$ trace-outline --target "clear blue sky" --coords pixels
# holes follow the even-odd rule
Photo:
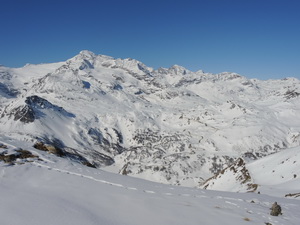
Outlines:
[[[224,71],[237,72],[249,78],[274,79],[290,76],[300,78],[300,0],[169,0],[81,0],[8,0],[1,2],[0,25],[0,64],[11,67],[20,67],[27,63],[42,63],[63,61],[74,56],[82,50],[86,49],[98,54],[110,55],[116,58],[134,58],[153,68],[164,67],[169,67],[174,64],[181,65],[193,71],[202,69],[206,72],[218,73]]]

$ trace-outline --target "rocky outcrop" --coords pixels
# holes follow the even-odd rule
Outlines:
[[[65,156],[66,155],[64,151],[60,148],[49,144],[45,144],[41,142],[38,142],[34,144],[33,147],[39,150],[45,151],[58,156],[61,157]]]
[[[36,114],[31,106],[27,105],[23,106],[20,106],[12,110],[9,115],[12,116],[14,116],[14,120],[16,121],[19,120],[24,123],[29,123],[34,122],[34,121],[36,118]]]
[[[288,193],[290,194],[286,194],[285,197],[289,197],[296,198],[300,197],[300,193]]]
[[[64,108],[58,106],[51,103],[45,99],[35,95],[31,96],[25,98],[25,104],[12,109],[11,111],[7,111],[7,109],[5,109],[3,114],[2,115],[3,118],[6,115],[10,116],[8,117],[13,117],[15,121],[20,121],[24,123],[31,123],[35,121],[37,119],[44,117],[45,115],[44,111],[47,110],[51,110],[63,116],[68,117],[75,117],[75,115],[64,110]]]
[[[282,215],[282,211],[281,206],[276,203],[278,202],[274,202],[271,208],[271,210],[270,215],[275,216],[277,216]]]
[[[222,170],[217,174],[204,182],[201,187],[205,189],[220,190],[224,189],[228,191],[240,191],[245,192],[243,191],[251,192],[256,191],[258,187],[258,185],[254,183],[253,182],[252,178],[247,168],[246,169],[246,164],[244,160],[242,158],[238,158],[233,164],[226,168]]]
[[[38,159],[39,157],[35,155],[31,152],[27,150],[19,149],[15,150],[15,153],[12,154],[0,153],[0,160],[4,161],[5,163],[14,164],[18,159],[22,160],[18,163],[22,164],[22,163],[30,161],[30,159],[34,159],[32,158]]]
[[[38,142],[33,145],[33,147],[39,150],[49,152],[47,153],[53,154],[59,157],[65,157],[77,162],[78,162],[89,167],[91,167],[95,168],[105,164],[109,165],[113,163],[113,159],[110,158],[102,154],[98,153],[98,156],[95,155],[91,158],[93,158],[94,162],[90,162],[76,150],[72,148],[66,147],[62,148],[51,144],[46,144],[42,142]],[[101,163],[98,162],[100,161]]]
[[[285,94],[285,98],[288,99],[290,99],[298,97],[300,94],[300,93],[295,90],[287,90]]]

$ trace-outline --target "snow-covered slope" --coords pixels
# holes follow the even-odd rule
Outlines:
[[[252,162],[246,163],[241,159],[229,167],[223,170],[219,173],[205,182],[202,187],[206,189],[240,192],[254,191],[258,193],[265,193],[271,195],[283,197],[300,198],[300,147],[296,147],[294,148],[286,149]]]
[[[177,65],[170,68],[160,68],[155,70],[134,59],[115,59],[109,56],[97,55],[88,51],[83,51],[65,62],[51,64],[31,65],[16,69],[0,67],[0,135],[32,143],[42,142],[56,146],[67,152],[74,151],[94,165],[105,170],[165,183],[197,187],[205,180],[230,165],[238,158],[255,159],[292,147],[300,146],[300,81],[294,78],[264,81],[249,79],[235,73],[212,74],[201,71],[193,72]]]
[[[257,190],[257,184],[254,184],[252,178],[248,169],[247,169],[245,161],[241,158],[239,158],[235,163],[224,169],[214,176],[210,178],[203,183],[201,187],[205,189],[212,190],[228,191],[235,192],[253,192]]]
[[[18,141],[2,137],[1,154],[5,151],[7,155],[14,154],[22,148],[28,157],[20,157],[10,164],[0,161],[0,193],[1,197],[0,212],[0,223],[18,225],[28,224],[32,225],[49,224],[64,225],[101,224],[110,225],[114,224],[131,225],[149,224],[178,225],[186,224],[191,225],[202,224],[211,225],[220,224],[229,225],[236,224],[240,225],[247,224],[298,225],[300,220],[299,207],[300,202],[298,200],[273,197],[264,194],[246,193],[234,193],[213,191],[165,185],[111,173],[81,165],[74,161],[52,155],[35,149],[27,142]],[[270,215],[270,207],[276,200],[282,208],[282,214],[277,217]]]
[[[277,153],[253,162],[248,165],[249,170],[252,175],[253,179],[255,183],[259,184],[259,188],[261,193],[276,194],[282,196],[300,198],[300,147],[294,147],[296,148],[287,149]]]

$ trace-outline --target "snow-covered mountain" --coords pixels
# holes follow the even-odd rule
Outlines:
[[[65,62],[36,65],[27,65],[22,68],[14,68],[0,67],[0,134],[2,138],[9,138],[29,142],[32,146],[38,142],[58,148],[65,153],[108,171],[129,175],[163,183],[199,187],[203,181],[223,170],[240,158],[248,162],[300,145],[300,80],[293,78],[263,81],[247,78],[235,73],[212,74],[201,71],[193,72],[177,65],[167,68],[153,69],[134,59],[115,59],[109,56],[97,55],[88,51],[83,51]]]

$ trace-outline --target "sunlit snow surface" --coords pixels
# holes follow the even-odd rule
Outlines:
[[[74,57],[64,62],[26,66],[21,68],[12,68],[0,67],[0,134],[34,143],[39,139],[59,140],[64,146],[74,148],[92,163],[103,166],[91,152],[95,151],[113,158],[115,163],[109,167],[103,168],[108,171],[119,172],[126,166],[128,175],[168,184],[178,184],[197,188],[203,180],[229,165],[235,159],[247,153],[262,157],[292,147],[300,146],[300,81],[294,78],[264,81],[250,79],[234,73],[209,74],[202,71],[192,72],[177,65],[167,68],[153,69],[134,59],[117,59],[107,56],[94,54],[88,51],[83,51]],[[58,107],[63,107],[71,116],[67,116],[52,108],[38,108],[38,112],[41,116],[33,122],[25,124],[19,120],[15,121],[13,110],[19,107],[24,107],[26,99],[32,96],[38,96]]]
[[[212,191],[159,184],[143,180],[111,173],[77,164],[65,158],[60,158],[34,149],[24,142],[19,142],[5,137],[1,137],[7,147],[7,153],[13,152],[15,148],[21,146],[39,156],[42,161],[34,159],[23,164],[9,165],[0,162],[0,194],[1,198],[0,211],[0,224],[9,225],[29,224],[34,225],[64,225],[68,224],[77,225],[87,224],[124,225],[148,225],[159,224],[163,225],[202,224],[208,225],[223,224],[227,225],[254,224],[264,224],[268,222],[274,225],[299,225],[300,217],[299,209],[300,205],[299,200],[274,197],[263,194],[247,193],[235,193]],[[271,205],[275,200],[281,205],[283,214],[277,217],[269,215]]]
[[[286,196],[289,197],[296,196],[300,197],[300,180],[299,176],[300,172],[300,147],[293,148],[289,148],[257,160],[239,166],[233,165],[233,168],[229,167],[207,181],[202,187],[211,190],[218,190],[236,192],[248,192],[249,190],[278,197],[282,197]]]

